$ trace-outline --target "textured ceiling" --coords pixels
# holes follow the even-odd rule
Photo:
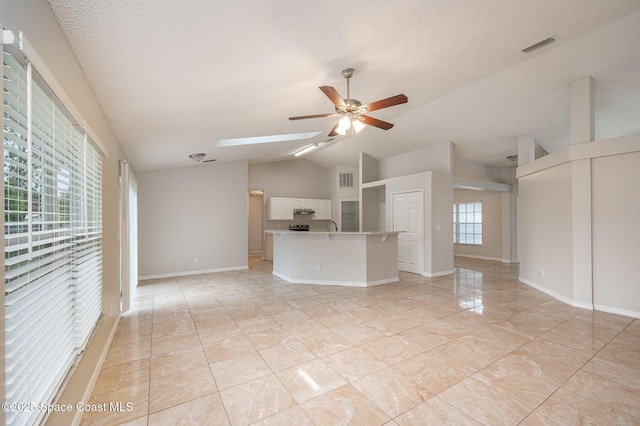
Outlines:
[[[346,97],[346,83],[340,72],[348,66],[357,69],[351,81],[351,97],[365,103],[403,93],[410,99],[407,104],[373,112],[369,115],[396,124],[387,132],[369,126],[355,137],[339,137],[304,158],[325,166],[356,165],[360,150],[381,158],[451,140],[464,158],[486,164],[506,165],[505,156],[516,153],[516,136],[530,133],[550,152],[569,144],[569,82],[588,74],[596,81],[597,137],[610,137],[640,131],[640,0],[484,0],[314,1],[112,0],[48,0],[134,170],[146,170],[191,165],[188,155],[197,151],[222,161],[246,159],[252,162],[278,161],[313,142],[324,142],[336,118],[289,121],[289,116],[334,112],[332,105],[317,87],[329,84]],[[219,139],[308,132],[323,131],[315,139],[238,147],[215,148]],[[527,56],[520,49],[552,36],[558,41]]]

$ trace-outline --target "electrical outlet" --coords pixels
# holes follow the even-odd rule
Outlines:
[[[198,258],[196,257],[194,257],[194,263],[198,263]]]
[[[541,276],[544,277],[545,277],[545,270],[541,270]]]
[[[316,270],[319,271],[321,270],[321,265],[319,264],[316,265]]]

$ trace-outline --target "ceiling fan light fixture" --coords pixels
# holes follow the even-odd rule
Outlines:
[[[346,116],[344,116],[344,117],[340,119],[338,126],[336,129],[337,133],[344,136],[349,128],[351,128],[352,123],[350,117]]]
[[[359,119],[354,119],[352,123],[353,128],[355,132],[355,133],[359,133],[365,126],[364,122],[363,124]]]

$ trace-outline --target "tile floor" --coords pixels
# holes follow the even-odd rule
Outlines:
[[[570,307],[517,281],[517,266],[456,257],[456,274],[432,279],[401,272],[401,282],[368,289],[290,284],[271,276],[271,264],[252,256],[249,270],[141,282],[132,311],[123,316],[91,398],[91,403],[117,402],[133,404],[133,411],[85,413],[81,423],[87,425],[338,425],[415,425],[434,424],[505,425],[640,424],[640,320]]]

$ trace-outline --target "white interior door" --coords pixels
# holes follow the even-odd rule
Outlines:
[[[423,211],[424,207],[422,190],[413,192],[399,193],[393,194],[393,231],[403,231],[398,236],[398,269],[403,271],[422,274],[424,269],[423,265],[424,253],[424,237],[423,226],[424,220]]]

